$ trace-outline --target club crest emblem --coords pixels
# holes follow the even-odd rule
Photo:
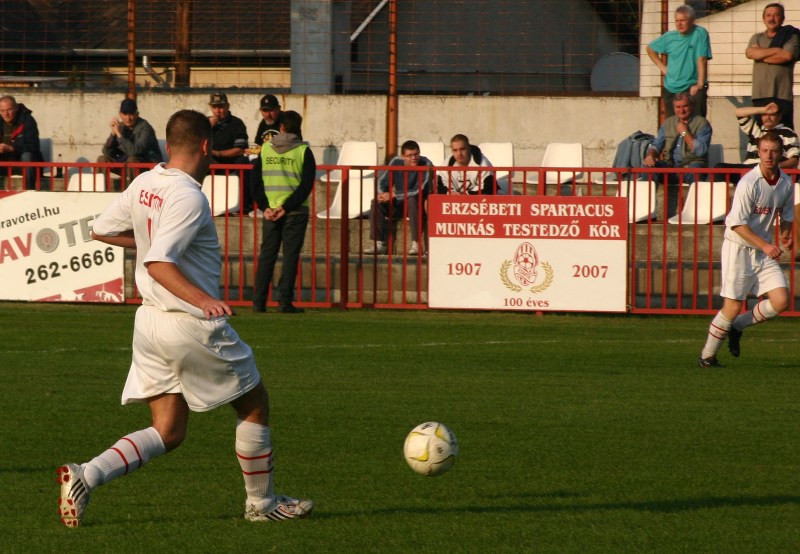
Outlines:
[[[540,262],[539,257],[533,245],[528,242],[522,242],[517,248],[511,260],[505,260],[501,266],[500,273],[501,280],[506,287],[514,292],[518,292],[525,288],[530,287],[528,291],[535,294],[544,291],[553,283],[553,270],[551,265],[545,261]],[[539,284],[535,284],[540,273],[544,273],[544,278]]]

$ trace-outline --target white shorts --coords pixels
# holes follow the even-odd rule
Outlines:
[[[721,285],[720,296],[737,300],[745,300],[751,291],[757,297],[777,288],[788,288],[785,276],[777,261],[769,257],[760,250],[755,248],[744,246],[729,240],[723,240],[721,263]]]
[[[165,393],[182,394],[191,410],[200,412],[207,411],[236,399],[255,387],[261,381],[251,348],[241,340],[226,318],[203,320],[180,312],[165,312],[152,306],[142,305],[136,312],[133,341],[132,363],[122,395],[122,404],[145,401],[150,398]]]

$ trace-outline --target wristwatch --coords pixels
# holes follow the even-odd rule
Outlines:
[[[684,131],[680,133],[681,138],[682,137],[685,137],[688,133],[687,131]]]

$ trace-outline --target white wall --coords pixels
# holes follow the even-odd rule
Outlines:
[[[657,130],[657,99],[621,97],[540,97],[414,96],[400,97],[398,145],[409,138],[421,141],[442,141],[447,145],[452,134],[464,133],[474,142],[513,142],[516,166],[537,166],[549,142],[579,142],[584,145],[586,166],[603,166],[611,164],[618,142],[638,130],[654,134]],[[64,161],[95,161],[109,132],[109,123],[119,110],[119,94],[42,92],[33,90],[0,90],[0,94],[10,93],[33,110],[42,136],[52,138],[54,160],[60,152]],[[335,163],[338,149],[345,140],[374,140],[380,145],[379,162],[383,163],[386,134],[386,98],[381,96],[320,96],[287,95],[278,97],[285,108],[298,111],[304,118],[304,137],[312,146],[319,163]],[[194,108],[209,114],[207,93],[179,94],[141,92],[138,98],[140,114],[153,125],[159,138],[164,138],[167,118],[179,108]],[[714,131],[713,142],[725,144],[727,160],[738,160],[739,134],[733,111],[736,98],[710,98],[709,112]],[[251,141],[261,115],[257,109],[260,94],[228,92],[232,112],[245,121]]]

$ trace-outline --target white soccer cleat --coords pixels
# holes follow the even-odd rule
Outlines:
[[[90,498],[90,491],[83,477],[83,467],[69,463],[62,466],[57,469],[58,478],[57,481],[61,486],[59,502],[59,513],[61,517],[61,522],[68,527],[78,527],[82,520],[85,510]]]
[[[278,496],[273,499],[265,501],[263,506],[251,503],[246,503],[245,518],[249,521],[279,521],[298,518],[303,518],[309,515],[313,509],[314,505],[312,501],[307,499],[296,499],[284,496]]]

